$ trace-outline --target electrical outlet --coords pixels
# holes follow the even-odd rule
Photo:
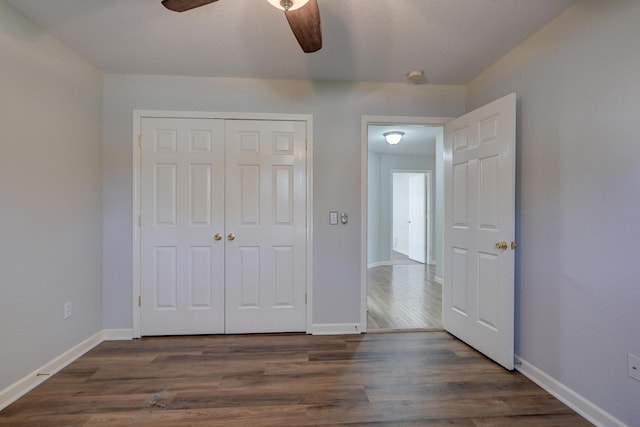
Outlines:
[[[632,354],[628,353],[628,374],[630,377],[640,381],[640,357],[637,356]]]
[[[72,313],[72,303],[70,302],[66,302],[64,305],[64,318],[65,320],[71,317]]]

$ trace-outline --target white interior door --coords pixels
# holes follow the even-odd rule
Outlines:
[[[410,174],[409,181],[409,237],[409,258],[415,261],[422,263],[426,263],[426,198],[425,173]]]
[[[165,335],[304,331],[306,327],[306,123],[294,121],[267,121],[161,118],[143,118],[141,133],[140,214],[141,335]]]
[[[226,282],[226,333],[304,331],[306,327],[305,283],[306,199],[305,146],[306,131],[304,122],[264,121],[243,121],[227,121],[226,132],[226,165],[227,169],[226,200],[226,255],[227,259]]]
[[[140,192],[141,212],[140,231],[141,253],[141,335],[203,334],[224,332],[224,241],[215,241],[215,233],[224,233],[224,122],[219,120],[144,118],[142,122]]]
[[[443,324],[445,329],[508,369],[513,369],[514,344],[514,267],[515,209],[515,94],[511,94],[445,124],[444,146],[445,198]]]

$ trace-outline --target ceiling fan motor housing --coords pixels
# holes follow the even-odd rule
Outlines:
[[[280,0],[280,4],[285,10],[285,11],[292,7],[293,5],[293,1],[291,0]]]

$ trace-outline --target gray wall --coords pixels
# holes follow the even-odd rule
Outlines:
[[[150,76],[112,75],[104,76],[104,155],[103,159],[104,249],[104,328],[132,328],[132,314],[132,115],[134,109],[312,114],[314,121],[313,150],[314,194],[313,267],[313,324],[360,323],[360,255],[361,247],[360,210],[361,116],[366,115],[424,116],[456,116],[464,111],[464,87],[398,84],[314,82],[302,81]],[[329,226],[327,213],[332,210],[349,213],[350,223],[345,226]]]
[[[631,426],[640,420],[640,383],[627,376],[626,353],[640,354],[640,276],[637,265],[640,254],[640,145],[639,141],[640,105],[640,53],[640,1],[578,1],[561,16],[477,77],[468,87],[466,108],[471,109],[513,91],[518,95],[518,112],[517,238],[519,242],[517,265],[517,353],[525,360]]]
[[[98,70],[23,18],[4,2],[0,0],[0,127],[2,131],[0,162],[0,361],[0,391],[102,329],[102,208],[101,204],[102,78]],[[72,317],[63,321],[63,306],[66,301],[72,302]]]

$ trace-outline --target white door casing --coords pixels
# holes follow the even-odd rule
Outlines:
[[[306,195],[307,186],[305,140],[307,122],[267,120],[260,121],[141,117],[140,182],[140,258],[139,269],[141,302],[139,327],[140,335],[304,331],[306,327]],[[238,239],[227,239],[234,232]]]
[[[445,329],[508,369],[513,369],[514,341],[514,247],[510,243],[515,241],[515,117],[516,95],[511,94],[445,124],[444,154],[445,196],[443,323]],[[506,249],[498,248],[500,242],[506,242]]]

